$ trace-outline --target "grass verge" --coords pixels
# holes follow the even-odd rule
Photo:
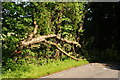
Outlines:
[[[23,65],[20,67],[13,71],[10,70],[5,72],[2,74],[2,78],[37,78],[47,75],[57,72],[67,69],[78,66],[90,63],[86,60],[77,61],[70,59],[68,59],[63,61],[58,60],[51,63],[46,64],[42,65],[29,64]]]

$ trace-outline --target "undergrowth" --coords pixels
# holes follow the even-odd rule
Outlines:
[[[44,64],[40,65],[42,64],[26,64],[28,63],[24,64],[20,65],[21,64],[15,64],[11,66],[14,66],[14,69],[9,69],[6,71],[2,71],[2,78],[36,78],[51,74],[57,72],[67,69],[78,66],[85,64],[89,63],[88,62],[87,60],[76,61],[71,59],[68,59],[64,60],[59,60],[49,61],[48,63]]]

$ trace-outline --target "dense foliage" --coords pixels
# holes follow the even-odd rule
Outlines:
[[[59,59],[59,56],[61,60],[62,59],[66,58],[53,46],[48,45],[43,43],[39,44],[40,43],[33,45],[29,46],[23,49],[21,53],[16,55],[12,55],[13,51],[16,50],[19,42],[24,39],[28,37],[26,36],[32,32],[33,32],[34,28],[34,21],[36,21],[38,26],[38,30],[36,37],[40,35],[55,34],[61,36],[62,38],[74,41],[79,41],[83,31],[81,27],[83,23],[84,13],[84,4],[86,4],[82,2],[80,3],[69,3],[63,2],[65,3],[44,2],[43,3],[39,2],[14,3],[4,2],[2,12],[3,10],[3,27],[2,31],[3,39],[3,67],[7,65],[7,67],[8,69],[14,67],[9,65],[12,64],[21,63],[32,63],[41,64],[41,62],[45,63],[47,62],[43,60],[46,59]],[[76,57],[81,55],[79,51],[76,50],[77,49],[76,46],[65,43],[60,41],[56,39],[49,39],[52,41],[58,43],[61,48],[66,51],[70,54],[76,56]],[[40,61],[35,61],[38,60]],[[76,52],[77,51],[77,55]]]

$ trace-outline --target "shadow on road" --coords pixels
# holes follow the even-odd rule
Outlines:
[[[120,63],[111,63],[105,62],[107,63],[100,63],[102,64],[108,68],[111,69],[115,70],[119,70],[120,72]]]

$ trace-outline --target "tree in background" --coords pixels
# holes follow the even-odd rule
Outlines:
[[[92,51],[93,49],[95,52],[90,52],[92,53],[88,52],[92,59],[94,57],[92,57],[93,55],[96,59],[100,59],[101,61],[105,61],[109,60],[113,61],[116,60],[114,61],[120,60],[119,56],[118,58],[119,52],[119,48],[120,40],[119,42],[120,31],[119,33],[120,27],[118,26],[120,26],[119,22],[120,14],[119,15],[120,10],[119,7],[120,9],[120,4],[118,3],[107,3],[103,2],[105,3],[89,3],[86,7],[87,12],[85,16],[84,25],[85,30],[84,33],[84,40],[83,40],[87,46],[86,47],[88,51]],[[95,50],[97,50],[97,53],[96,51]]]

